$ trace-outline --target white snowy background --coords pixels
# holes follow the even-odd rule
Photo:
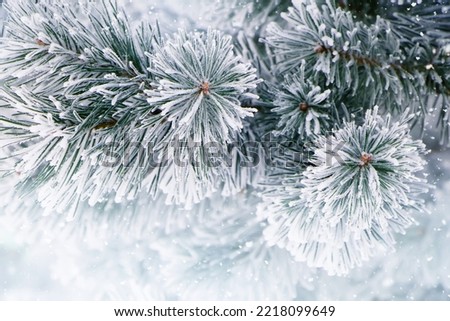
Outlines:
[[[0,202],[9,207],[0,216],[0,298],[4,300],[102,300],[233,299],[386,300],[450,300],[450,153],[438,145],[431,129],[424,139],[431,151],[427,158],[429,165],[429,182],[437,187],[427,199],[430,214],[417,214],[418,225],[409,229],[406,235],[398,236],[396,251],[371,260],[345,277],[329,276],[322,271],[313,270],[300,263],[293,262],[289,254],[275,247],[267,247],[262,239],[261,228],[254,214],[259,200],[251,190],[228,199],[218,196],[188,212],[157,202],[150,207],[143,205],[133,216],[125,206],[112,209],[106,218],[88,210],[77,220],[70,222],[40,215],[39,208],[26,206],[28,201],[15,199],[6,183],[0,187]],[[120,0],[134,21],[141,19],[159,20],[164,32],[170,33],[180,27],[191,29],[210,26],[229,29],[245,23],[245,11],[252,9],[243,5],[243,15],[227,20],[220,2],[191,0],[156,1]],[[205,246],[202,236],[207,240],[217,240]],[[176,232],[167,237],[166,231]],[[230,1],[238,5],[240,1]]]

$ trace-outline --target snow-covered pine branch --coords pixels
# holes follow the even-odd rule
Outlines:
[[[306,74],[308,78],[333,90],[338,94],[347,96],[347,105],[373,106],[377,104],[384,106],[391,112],[402,112],[405,105],[411,107],[411,112],[417,114],[415,122],[423,124],[427,109],[428,97],[437,93],[448,97],[450,93],[446,74],[438,67],[443,64],[448,66],[448,58],[441,54],[441,48],[430,46],[430,38],[423,33],[400,28],[394,22],[378,17],[373,24],[369,25],[355,19],[350,12],[339,8],[331,1],[327,0],[325,4],[307,0],[295,0],[288,12],[281,14],[288,26],[272,23],[268,28],[264,41],[274,49],[277,61],[275,73],[283,74],[287,72],[296,73],[304,60],[307,67]]]
[[[209,30],[205,33],[189,33],[181,31],[168,41],[163,47],[159,47],[151,57],[153,67],[149,69],[158,81],[157,90],[147,90],[150,105],[147,109],[150,113],[156,111],[172,125],[168,138],[178,137],[182,139],[192,138],[196,142],[233,142],[236,138],[236,134],[243,129],[242,119],[253,116],[255,109],[242,106],[238,98],[250,89],[254,89],[259,81],[256,76],[255,69],[249,64],[241,62],[240,58],[233,53],[232,38],[214,30]],[[144,112],[142,116],[144,125],[148,112]]]
[[[410,212],[422,210],[421,194],[428,189],[422,178],[424,146],[408,133],[413,123],[424,123],[426,112],[439,111],[443,137],[448,136],[450,72],[449,26],[447,9],[400,11],[396,15],[367,16],[379,6],[374,0],[357,6],[356,1],[296,0],[286,14],[277,15],[291,4],[287,1],[222,1],[223,16],[212,24],[219,28],[226,19],[225,32],[211,29],[181,30],[172,35],[162,36],[158,24],[143,23],[136,29],[114,1],[9,0],[5,34],[0,43],[0,106],[1,170],[11,174],[2,182],[19,182],[3,201],[7,203],[14,196],[26,197],[28,203],[8,205],[4,211],[34,211],[36,198],[47,214],[56,211],[76,219],[83,230],[98,224],[108,232],[121,234],[128,229],[138,241],[151,240],[164,260],[166,286],[183,298],[201,297],[274,299],[295,297],[295,286],[309,287],[303,276],[313,273],[302,264],[291,262],[292,257],[313,267],[322,267],[331,274],[344,274],[378,252],[393,248],[395,233],[403,233],[414,220]],[[37,234],[46,223],[55,228],[59,220],[52,218],[37,225]],[[211,291],[210,284],[228,291],[224,294]],[[201,1],[201,12],[207,12],[208,1]],[[236,292],[236,284],[244,285],[248,291]],[[263,201],[255,196],[263,187]],[[252,215],[259,201],[258,217]],[[164,17],[163,22],[174,21],[174,17]]]
[[[150,197],[155,197],[161,189],[168,194],[167,202],[192,206],[217,189],[222,189],[226,195],[239,191],[254,179],[255,169],[248,167],[241,170],[240,162],[246,159],[245,137],[254,136],[251,132],[244,132],[244,118],[251,116],[257,110],[240,104],[245,96],[256,98],[247,92],[259,83],[254,69],[235,55],[231,38],[213,30],[202,33],[189,33],[181,31],[166,41],[162,40],[158,28],[142,24],[138,30],[133,30],[124,13],[113,3],[105,2],[74,6],[47,0],[35,3],[24,1],[9,3],[7,7],[10,12],[6,36],[2,41],[3,118],[4,131],[13,141],[17,162],[14,171],[20,173],[21,186],[38,191],[42,205],[51,210],[75,212],[79,201],[88,200],[91,205],[113,196],[117,202],[134,199],[142,189],[148,191]],[[218,164],[212,164],[208,158],[211,153],[219,153]],[[166,163],[156,159],[167,158]],[[179,145],[173,146],[174,141],[179,141]]]
[[[377,252],[377,248],[392,248],[394,241],[393,232],[402,232],[414,221],[410,211],[423,211],[423,202],[419,196],[427,191],[427,186],[420,173],[425,163],[421,156],[425,151],[423,143],[410,137],[408,122],[410,118],[407,113],[398,121],[394,121],[390,115],[383,117],[379,115],[377,107],[366,112],[365,122],[359,125],[352,121],[328,135],[319,135],[312,141],[314,154],[308,167],[301,163],[284,174],[280,175],[275,172],[269,177],[264,197],[264,202],[260,209],[260,215],[267,218],[269,223],[265,234],[269,242],[286,248],[300,261],[305,261],[311,266],[324,268],[333,274],[346,274],[352,268],[359,265]]]
[[[75,210],[78,202],[94,194],[99,198],[90,202],[95,203],[101,198],[118,187],[118,174],[114,181],[105,185],[106,180],[99,182],[101,188],[93,180],[92,172],[100,165],[88,156],[92,151],[106,143],[123,137],[124,133],[131,132],[135,123],[131,114],[124,111],[130,98],[143,93],[144,89],[150,86],[152,76],[147,70],[149,62],[144,52],[152,51],[159,38],[157,30],[145,25],[135,31],[131,29],[125,14],[112,3],[104,1],[100,3],[83,5],[47,0],[34,2],[26,1],[7,2],[6,7],[9,13],[5,35],[1,42],[1,80],[3,84],[1,95],[2,105],[2,125],[4,132],[12,142],[17,161],[14,171],[20,174],[20,181],[25,188],[38,191],[42,204],[50,210],[65,212],[70,208]],[[98,193],[92,193],[97,188],[103,189]]]
[[[279,117],[276,134],[291,137],[298,135],[303,139],[314,134],[324,133],[329,130],[331,125],[339,119],[336,112],[335,102],[330,99],[331,89],[322,90],[320,86],[316,85],[308,79],[305,79],[305,69],[303,64],[298,73],[292,75],[288,74],[285,78],[279,89],[275,90],[274,95],[275,99],[273,103],[275,107],[271,110]]]

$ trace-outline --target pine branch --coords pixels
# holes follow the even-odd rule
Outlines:
[[[348,95],[361,106],[370,107],[377,104],[386,106],[392,111],[402,111],[405,104],[411,106],[418,117],[416,121],[423,122],[426,112],[426,97],[436,92],[443,92],[436,86],[425,86],[427,79],[436,75],[433,70],[434,62],[438,65],[438,61],[433,61],[431,65],[429,59],[416,60],[416,56],[424,57],[432,51],[426,48],[405,46],[402,34],[389,22],[379,17],[371,27],[360,22],[355,22],[350,13],[334,7],[328,0],[326,5],[318,6],[312,1],[294,1],[294,6],[283,17],[291,27],[287,29],[274,24],[268,27],[268,35],[264,41],[273,47],[278,59],[276,73],[281,74],[288,72],[295,73],[305,59],[306,76],[319,84],[323,83],[324,88],[335,88],[343,96]],[[345,105],[352,105],[348,101]]]
[[[330,99],[331,90],[322,90],[321,87],[314,84],[305,78],[304,70],[304,66],[302,66],[298,75],[286,76],[280,90],[275,91],[274,95],[275,98],[273,112],[281,118],[277,124],[278,130],[273,133],[294,138],[297,133],[303,139],[314,134],[324,133],[330,129],[330,125],[334,123],[333,118],[335,108]]]
[[[255,95],[248,93],[249,89],[254,89],[259,81],[254,70],[248,63],[244,64],[239,57],[234,55],[231,38],[211,29],[205,33],[188,33],[181,31],[150,55],[153,65],[150,70],[156,77],[154,89],[146,90],[148,105],[136,108],[142,127],[149,131],[148,137],[168,158],[169,164],[160,173],[159,188],[167,194],[168,203],[184,204],[187,208],[200,201],[217,189],[222,190],[225,194],[236,193],[252,180],[253,172],[258,172],[257,168],[242,168],[241,164],[251,157],[242,146],[245,137],[249,132],[245,129],[246,117],[251,117],[256,110],[240,104],[247,97],[254,99]],[[149,113],[155,116],[148,117]],[[229,150],[234,145],[238,146]],[[212,157],[211,152],[216,156]]]
[[[104,212],[111,211],[115,203],[125,219],[135,220],[158,231],[161,227],[148,221],[161,218],[156,214],[139,221],[148,206],[168,212],[170,217],[160,220],[165,233],[177,233],[176,242],[188,248],[189,267],[169,264],[178,275],[216,277],[212,268],[233,270],[233,281],[221,280],[216,284],[230,290],[239,280],[244,266],[254,261],[251,272],[268,280],[272,269],[258,269],[270,260],[270,267],[279,270],[279,261],[295,281],[283,285],[291,289],[299,280],[289,253],[272,245],[286,248],[296,259],[336,274],[344,274],[380,250],[394,247],[394,232],[403,232],[413,221],[410,212],[423,210],[423,203],[418,197],[428,189],[422,177],[424,145],[412,139],[409,130],[410,122],[423,122],[427,105],[449,104],[449,70],[446,11],[432,16],[428,11],[421,12],[422,20],[402,14],[373,19],[374,2],[338,1],[345,10],[328,1],[296,0],[279,22],[276,11],[289,3],[276,1],[243,2],[245,9],[235,17],[251,16],[252,22],[237,28],[233,38],[213,30],[189,33],[183,30],[163,40],[158,27],[144,24],[136,31],[115,3],[106,1],[74,6],[52,0],[7,2],[10,17],[0,44],[0,133],[4,152],[2,170],[18,180],[19,191],[44,207],[46,213],[61,212],[71,219],[92,207]],[[202,217],[178,217],[171,210],[189,208],[202,213],[210,197],[220,198],[225,209],[228,201],[239,201],[242,190],[251,193],[265,174],[264,199],[256,217],[242,215],[242,208],[253,211],[254,197],[236,212],[214,215],[203,225]],[[441,121],[448,134],[449,112],[441,107]],[[193,283],[180,286],[182,295],[191,294]],[[386,113],[382,118],[377,109],[362,113],[378,103]],[[279,297],[277,292],[273,295],[261,289],[261,298]],[[127,213],[127,204],[142,208]],[[204,247],[205,242],[212,244],[213,253]],[[261,44],[254,40],[258,36],[266,37]],[[402,114],[398,123],[391,114]],[[267,21],[277,21],[265,29]],[[245,237],[244,249],[239,242]]]
[[[391,22],[391,28],[401,42],[401,47],[405,53],[405,57],[399,66],[392,66],[399,72],[408,73],[415,76],[420,84],[424,82],[425,93],[422,93],[424,106],[429,106],[430,111],[439,110],[439,125],[441,129],[441,145],[449,142],[447,114],[450,94],[449,67],[450,65],[446,48],[449,30],[449,14],[446,5],[448,0],[430,1],[425,0],[420,2],[411,1],[395,3],[397,2],[382,1],[370,12],[363,13],[374,16],[378,14]],[[346,1],[341,7],[352,12],[361,6],[350,1]]]
[[[448,39],[450,28],[446,22],[450,16],[444,6],[437,6],[423,7],[419,6],[412,11],[410,15],[402,14],[396,14],[391,19],[394,30],[403,40],[402,46],[408,48],[409,54],[404,61],[405,69],[411,69],[422,74],[424,87],[428,90],[423,94],[425,103],[432,107],[431,111],[437,110],[439,114],[439,123],[438,125],[441,129],[441,144],[448,144],[449,134],[449,127],[448,116],[450,93],[450,47]]]
[[[222,141],[229,142],[233,141],[234,134],[242,129],[241,119],[254,115],[255,110],[241,107],[238,98],[249,89],[254,89],[259,81],[256,77],[254,69],[248,64],[244,64],[233,52],[231,37],[226,37],[218,32],[210,30],[205,34],[188,34],[182,31],[163,47],[152,57],[155,66],[151,69],[159,80],[157,91],[147,91],[152,110],[156,109],[161,110],[161,117],[165,117],[174,124],[172,137],[178,136],[182,139],[191,138],[198,142],[215,142]],[[206,126],[202,123],[206,118],[212,123]],[[143,110],[143,118],[147,111]]]
[[[148,70],[148,60],[144,53],[159,42],[159,34],[150,27],[143,25],[136,34],[132,31],[126,18],[113,3],[103,2],[96,6],[72,8],[49,0],[34,3],[25,1],[6,4],[10,14],[6,34],[1,43],[1,79],[4,83],[1,94],[4,105],[2,109],[2,126],[15,141],[15,154],[18,158],[16,170],[21,173],[22,186],[27,189],[38,189],[42,203],[50,209],[57,208],[62,213],[68,206],[75,210],[77,202],[87,198],[92,187],[96,185],[91,176],[93,169],[102,166],[89,156],[99,146],[122,139],[134,126],[133,115],[125,112],[130,101],[137,102],[136,96],[142,95],[145,88],[149,88],[152,77]],[[103,191],[95,194],[100,197],[94,203],[119,186],[115,184],[102,186]],[[110,183],[113,176],[116,181],[124,177],[118,169],[112,174],[108,168]]]
[[[259,167],[240,170],[240,164],[252,159],[252,153],[242,146],[229,149],[228,144],[242,145],[246,135],[254,135],[250,132],[241,132],[245,125],[243,118],[253,115],[256,110],[241,106],[240,100],[256,97],[247,93],[247,89],[254,89],[259,81],[250,65],[242,63],[234,54],[230,38],[210,29],[206,34],[181,32],[165,44],[161,39],[158,29],[143,25],[136,33],[131,28],[125,14],[113,3],[104,2],[74,11],[65,5],[58,5],[51,0],[35,3],[19,2],[8,6],[11,16],[7,37],[3,39],[3,67],[5,87],[2,94],[5,105],[3,121],[5,132],[16,137],[15,153],[18,158],[16,171],[20,172],[23,189],[38,190],[40,202],[51,211],[56,208],[61,213],[69,206],[75,214],[79,202],[86,200],[92,206],[108,197],[114,197],[117,202],[134,198],[143,188],[154,198],[160,190],[166,193],[168,202],[191,206],[219,188],[226,194],[236,193],[252,180]],[[208,143],[217,144],[222,160],[213,166],[209,161]],[[153,157],[167,157],[163,163],[153,161]],[[17,110],[22,111],[24,119],[18,122]],[[172,143],[180,139],[181,146],[172,147]],[[151,155],[152,160],[143,159],[144,155]],[[25,141],[29,145],[25,151],[22,145]],[[79,16],[79,10],[85,10],[84,16]],[[186,186],[184,178],[193,184]],[[28,16],[26,26],[21,22]],[[189,142],[201,145],[192,147]]]
[[[295,167],[276,169],[273,175],[269,176],[260,215],[267,217],[269,224],[266,233],[266,237],[270,243],[285,247],[300,261],[305,261],[311,266],[325,268],[331,274],[346,274],[352,268],[359,265],[379,249],[392,248],[394,242],[393,233],[402,231],[413,222],[411,211],[423,211],[423,204],[418,196],[427,191],[424,181],[419,175],[424,163],[420,156],[424,151],[423,144],[410,138],[407,112],[399,122],[392,121],[390,114],[383,120],[376,109],[367,112],[365,122],[359,126],[353,122],[347,123],[340,129],[336,130],[329,136],[319,135],[313,143],[314,156],[309,161],[313,163],[305,169],[305,163],[301,162]]]

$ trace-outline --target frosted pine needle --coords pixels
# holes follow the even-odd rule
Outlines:
[[[399,122],[394,122],[389,114],[383,118],[378,113],[378,107],[373,110],[367,112],[364,124],[358,126],[355,122],[347,123],[343,128],[336,131],[330,136],[319,136],[315,142],[316,148],[312,161],[314,165],[307,168],[304,174],[305,178],[302,182],[305,186],[302,194],[309,208],[319,211],[323,214],[325,220],[335,225],[343,218],[347,229],[354,231],[370,228],[375,221],[384,230],[389,224],[390,220],[396,221],[401,227],[406,225],[412,220],[404,213],[405,209],[421,209],[421,203],[416,199],[417,193],[417,185],[423,181],[417,175],[423,168],[425,163],[421,156],[424,152],[424,146],[422,142],[412,140],[407,121],[411,118],[404,116]]]
[[[239,57],[234,54],[231,37],[223,35],[220,31],[209,30],[205,33],[188,33],[184,31],[180,31],[152,56],[153,64],[151,71],[159,79],[157,91],[152,90],[148,91],[150,107],[144,113],[143,119],[152,110],[157,109],[161,111],[161,116],[174,124],[171,134],[182,139],[192,139],[197,142],[231,142],[236,135],[243,127],[242,119],[253,115],[255,109],[243,107],[238,98],[250,89],[255,88],[258,82],[255,69],[248,64],[242,63]]]
[[[413,140],[410,135],[407,122],[410,118],[405,115],[398,121],[393,121],[390,115],[380,117],[377,107],[367,112],[365,121],[361,126],[352,121],[329,136],[319,135],[314,142],[315,152],[311,160],[311,165],[302,172],[301,165],[297,168],[291,169],[284,175],[275,175],[270,179],[264,198],[265,202],[260,207],[260,215],[267,217],[269,224],[265,234],[269,242],[286,248],[300,261],[305,261],[311,266],[325,268],[331,274],[347,274],[350,268],[357,266],[381,249],[391,248],[394,243],[393,232],[403,232],[413,221],[410,210],[423,210],[423,203],[416,197],[427,190],[425,182],[418,176],[424,165],[421,155],[425,152],[423,143]]]
[[[276,107],[272,110],[279,115],[280,119],[277,126],[278,128],[277,133],[283,135],[290,136],[297,133],[302,137],[322,133],[329,128],[330,118],[328,115],[332,106],[329,100],[331,91],[328,89],[324,90],[310,81],[305,79],[303,67],[297,75],[286,77],[280,89],[275,91],[274,95],[277,99],[273,102]]]

